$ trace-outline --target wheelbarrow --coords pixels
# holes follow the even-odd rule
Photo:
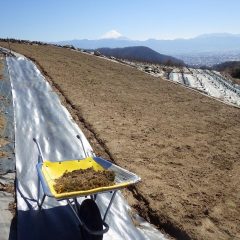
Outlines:
[[[104,233],[108,232],[109,226],[106,222],[106,218],[118,190],[141,181],[139,177],[135,174],[124,169],[100,157],[96,157],[93,152],[90,157],[86,152],[81,138],[78,134],[77,137],[80,141],[85,156],[83,159],[69,160],[65,160],[54,162],[44,159],[40,145],[35,137],[33,140],[37,146],[39,153],[37,168],[38,178],[38,207],[41,211],[46,197],[54,198],[58,201],[66,200],[70,208],[73,212],[79,224],[81,235],[81,239],[91,240],[92,239],[102,239]],[[66,171],[70,172],[76,170],[83,169],[87,169],[92,167],[95,171],[106,170],[110,170],[114,172],[115,176],[114,183],[110,186],[101,187],[85,190],[81,190],[70,192],[57,193],[54,188],[55,180],[63,175]],[[102,218],[98,207],[96,201],[98,194],[107,193],[105,192],[110,192],[111,196],[109,203]],[[78,197],[83,197],[87,198],[80,205],[77,200]],[[41,198],[41,187],[43,191],[43,194]],[[92,220],[92,216],[94,216],[94,221]]]

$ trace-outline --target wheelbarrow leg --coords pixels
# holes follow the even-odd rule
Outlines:
[[[37,201],[38,209],[41,210],[42,208],[42,206],[46,197],[46,194],[44,193],[40,201],[41,189],[41,185],[39,177],[38,179],[38,196]]]
[[[77,200],[77,198],[73,198],[74,206],[76,212],[78,213],[79,204]]]
[[[45,192],[40,202],[39,204],[40,197],[40,193],[41,185],[39,175],[38,177],[38,193],[37,204],[40,211],[42,208],[42,206],[44,202],[46,196]],[[41,148],[36,138],[33,138],[33,140],[36,144],[38,149],[39,154],[38,159],[38,163],[43,163],[44,159]]]
[[[96,201],[97,195],[98,194],[92,194],[94,195],[90,195],[91,199],[95,201]]]
[[[41,200],[41,202],[40,200],[41,192],[41,184],[39,176],[38,177],[38,189],[37,204],[40,211],[42,208],[42,206],[44,202],[46,196],[44,192],[44,194]],[[43,158],[40,147],[37,142],[36,140],[33,141],[36,141],[39,151],[38,163],[39,163],[43,162]],[[40,203],[38,202],[40,201]]]
[[[46,195],[44,194],[39,204],[39,200],[38,203],[38,207],[40,211],[42,208],[42,206],[46,197]]]
[[[103,238],[103,234],[107,232],[109,228],[108,224],[102,221],[101,215],[98,207],[94,200],[90,199],[85,199],[80,206],[81,207],[77,210],[76,210],[74,201],[72,202],[68,199],[66,199],[68,204],[78,221],[81,231],[81,239],[88,240],[99,240]]]
[[[105,213],[103,218],[103,222],[105,222],[105,220],[109,211],[110,208],[116,195],[117,191],[116,189],[115,191],[114,191],[108,206]]]
[[[38,180],[38,194],[37,201],[38,209],[41,210],[42,208],[42,206],[46,197],[46,194],[44,193],[42,198],[41,199],[40,201],[40,196],[41,184],[39,178]]]

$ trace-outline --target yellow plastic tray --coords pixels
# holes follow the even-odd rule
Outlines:
[[[54,188],[55,180],[56,179],[62,176],[66,171],[70,172],[74,170],[85,169],[93,167],[94,171],[104,170],[104,168],[91,157],[90,157],[80,160],[68,160],[60,162],[55,162],[47,161],[47,160],[42,163],[41,168],[40,168],[45,179],[46,184],[47,184],[49,189],[53,196],[54,197],[58,199],[71,197],[76,196],[83,196],[90,195],[95,193],[109,191],[122,188],[132,184],[132,182],[130,181],[125,181],[121,183],[115,183],[114,185],[87,190],[81,191],[82,190],[71,192],[57,193]]]

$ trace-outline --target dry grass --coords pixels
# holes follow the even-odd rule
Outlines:
[[[3,66],[4,68],[3,61],[3,56],[0,52],[0,80],[4,79],[3,78]]]
[[[4,127],[5,129],[6,121],[5,117],[1,114],[0,115],[0,147],[1,147],[7,144],[9,142],[7,141],[3,138],[1,137],[3,133]],[[8,153],[0,150],[0,158],[8,157]]]
[[[139,174],[142,178],[142,182],[137,187],[137,191],[145,198],[146,202],[136,201],[132,203],[140,212],[143,216],[148,217],[149,212],[154,213],[160,223],[168,222],[184,231],[193,239],[237,239],[240,235],[240,180],[239,176],[240,168],[240,152],[239,148],[240,136],[240,113],[239,109],[228,106],[192,91],[162,80],[150,76],[131,68],[91,56],[64,49],[47,46],[35,46],[12,44],[14,50],[35,59],[40,64],[78,111],[95,133],[105,144],[118,164]]]
[[[4,130],[6,123],[5,117],[1,114],[0,113],[0,147],[1,147],[7,144],[8,142],[4,139],[1,137],[2,135],[2,131]],[[3,78],[3,72],[4,68],[3,59],[4,56],[0,53],[0,80],[4,79]],[[0,151],[0,158],[6,157],[9,155],[6,152]],[[0,101],[4,100],[3,99],[2,95],[1,97],[0,95]]]
[[[0,115],[0,130],[3,130],[6,124],[6,120],[4,116],[1,114]]]
[[[5,115],[0,114],[0,147],[2,147],[9,143],[8,141],[3,138],[2,139],[3,132],[5,128],[6,124],[6,120],[4,116]],[[0,191],[11,193],[14,197],[15,199],[15,187],[13,183],[5,184],[4,184],[0,182]],[[4,62],[3,64],[4,56],[4,55],[0,53],[0,80],[3,80]],[[12,214],[14,218],[16,214],[16,202],[14,201],[15,202],[10,202],[8,206],[8,209]],[[4,151],[1,151],[0,149],[0,158],[5,158],[9,157],[9,153]],[[0,97],[0,101],[3,101],[3,97],[1,95]]]
[[[114,181],[115,175],[112,171],[96,171],[92,168],[87,168],[89,169],[85,169],[75,170],[71,172],[66,172],[59,178],[55,180],[55,182],[54,189],[55,189],[57,193],[71,192],[76,191],[81,191],[88,190],[96,188],[105,187],[109,186],[114,185]]]
[[[0,115],[0,147],[4,145],[5,145],[5,141],[2,137],[1,139],[2,132],[5,126],[6,122],[4,117],[1,113]],[[3,77],[3,56],[0,52],[0,81]],[[0,157],[4,157],[8,155],[4,152],[1,152],[0,150]],[[2,101],[2,97],[0,95],[0,101]]]
[[[4,139],[5,138],[0,138],[0,147],[2,147],[7,144],[10,142]],[[1,118],[0,116],[0,120],[1,122]]]
[[[9,156],[9,154],[8,153],[4,151],[0,151],[0,158],[5,158]]]
[[[231,80],[234,84],[236,84],[240,85],[240,79],[238,78],[234,78],[227,72],[222,72],[223,75],[227,77],[226,78]]]
[[[0,147],[1,147],[5,145],[10,142],[5,140],[5,139],[1,137],[3,133],[3,131],[6,125],[6,120],[4,116],[5,115],[0,114]],[[3,72],[4,68],[3,59],[4,56],[0,53],[0,80],[3,79]],[[9,156],[7,152],[1,151],[0,152],[0,158],[7,157]],[[0,97],[0,101],[3,101],[3,97],[1,95]]]
[[[14,184],[2,184],[0,181],[0,191],[8,192],[9,193],[14,193]]]
[[[16,202],[10,202],[8,206],[8,210],[12,213],[13,218],[16,217],[16,212],[17,206]]]

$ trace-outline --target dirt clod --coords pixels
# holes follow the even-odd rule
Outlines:
[[[0,183],[0,191],[8,192],[9,193],[14,193],[15,189],[14,191],[14,185],[12,184],[6,184]]]
[[[0,151],[0,158],[5,158],[9,156],[7,152],[3,151]]]
[[[3,78],[3,58],[1,57],[1,53],[0,56],[0,80],[4,79]]]
[[[13,217],[15,217],[16,213],[16,202],[10,202],[8,206],[9,211],[12,213]]]
[[[109,186],[114,184],[114,180],[115,176],[114,172],[106,170],[100,171],[96,171],[92,168],[90,168],[83,170],[84,169],[76,170],[75,170],[71,172],[66,172],[59,178],[55,180],[55,184],[54,187],[57,193],[69,192],[83,190],[89,190],[95,188]]]

